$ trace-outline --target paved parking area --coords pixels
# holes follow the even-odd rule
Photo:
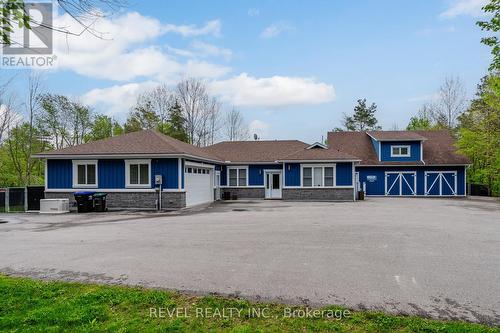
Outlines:
[[[371,198],[365,202],[323,203],[260,201],[222,203],[203,209],[163,214],[130,212],[77,215],[0,214],[0,232],[0,272],[42,278],[111,283],[121,283],[182,290],[198,293],[218,293],[257,299],[317,305],[342,304],[355,309],[364,308],[445,318],[458,318],[500,325],[500,202],[495,200],[461,199]]]

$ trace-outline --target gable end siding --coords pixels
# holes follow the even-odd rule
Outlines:
[[[393,141],[387,142],[381,142],[381,161],[393,161],[408,162],[412,161],[412,162],[421,160],[421,147],[420,149],[421,141]],[[410,157],[391,157],[391,146],[410,146]]]

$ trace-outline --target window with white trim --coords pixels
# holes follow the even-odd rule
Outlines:
[[[228,168],[228,184],[229,186],[240,187],[247,186],[247,168]]]
[[[97,160],[73,160],[73,187],[77,188],[80,187],[97,187]]]
[[[302,187],[335,187],[335,165],[307,165],[302,167]]]
[[[402,145],[394,146],[395,145],[391,146],[391,157],[410,157],[410,146],[406,145]]]
[[[151,187],[151,181],[150,177],[151,171],[151,160],[125,160],[126,170],[126,187]]]

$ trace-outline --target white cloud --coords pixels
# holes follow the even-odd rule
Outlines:
[[[260,13],[259,9],[255,8],[249,8],[247,12],[248,16],[253,17],[258,16]]]
[[[488,3],[488,0],[454,0],[450,3],[450,7],[445,11],[440,14],[440,17],[445,18],[453,18],[461,15],[465,15],[475,17],[480,17],[486,14],[482,11],[482,7]]]
[[[183,76],[191,77],[206,78],[215,78],[220,77],[230,72],[231,70],[230,68],[202,61],[189,60],[185,66]]]
[[[180,34],[186,37],[192,36],[209,35],[220,36],[221,24],[220,20],[213,20],[208,22],[202,27],[198,27],[194,25],[178,25],[168,24],[164,25],[162,31],[165,32],[175,32]]]
[[[294,29],[294,28],[285,22],[281,21],[282,22],[277,22],[267,27],[261,32],[260,36],[263,38],[272,38],[277,36],[286,31],[289,31]]]
[[[182,57],[191,58],[221,57],[228,62],[232,56],[232,51],[226,48],[222,48],[199,40],[195,40],[191,42],[188,49],[183,49],[167,46],[167,49],[174,54]]]
[[[333,86],[308,78],[277,76],[262,78],[258,78],[252,77],[245,73],[239,75],[225,80],[214,81],[210,83],[210,88],[212,92],[231,104],[239,106],[280,106],[310,104],[319,104],[331,101],[335,98],[335,91]]]
[[[253,138],[253,134],[257,134],[259,138],[264,138],[268,137],[270,125],[267,123],[263,121],[259,120],[253,120],[249,125],[249,132],[252,136]]]
[[[191,43],[191,47],[197,51],[196,54],[203,56],[207,56],[222,57],[226,60],[230,60],[232,56],[232,51],[228,49],[224,48],[221,48],[211,44],[197,40],[196,40]]]
[[[83,103],[94,106],[99,106],[103,109],[101,111],[108,115],[117,115],[122,116],[126,114],[133,105],[134,107],[138,95],[143,92],[156,87],[159,83],[152,81],[147,81],[139,83],[132,83],[121,85],[116,85],[106,88],[101,89],[97,88],[91,90],[82,96],[81,99]]]
[[[102,40],[87,32],[79,36],[67,35],[59,33],[55,33],[55,51],[58,68],[72,70],[79,74],[94,78],[121,81],[126,81],[142,77],[152,78],[156,80],[163,79],[169,81],[174,81],[188,74],[199,76],[205,75],[207,66],[194,66],[188,62],[183,63],[175,58],[175,53],[169,55],[166,49],[151,44],[159,37],[168,32],[176,32],[186,36],[191,36],[205,34],[218,34],[220,30],[220,24],[218,20],[208,22],[204,27],[165,25],[155,19],[143,16],[138,13],[133,12],[114,18],[104,18],[99,20],[92,26],[93,30],[104,33]],[[56,17],[56,26],[63,27],[72,32],[77,32],[83,28],[72,18],[67,14]],[[211,64],[208,77],[215,78],[217,73],[227,73],[227,67]],[[202,73],[192,73],[195,68],[203,69]],[[142,46],[148,42],[149,46]]]

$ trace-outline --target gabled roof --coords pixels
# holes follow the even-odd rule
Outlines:
[[[367,131],[366,133],[373,138],[378,141],[423,141],[427,138],[423,136],[416,131]]]
[[[267,162],[272,163],[300,150],[305,150],[309,145],[301,141],[295,140],[265,140],[261,141],[228,141],[222,142],[203,148],[204,151],[213,155],[224,161],[232,163],[249,162],[256,162],[260,163]]]
[[[414,162],[383,162],[379,161],[370,138],[366,132],[328,132],[328,144],[330,148],[338,149],[348,153],[362,158],[361,165],[420,165],[424,164],[429,165],[453,165],[451,164],[465,165],[470,163],[468,158],[456,152],[455,141],[448,131],[445,130],[441,131],[411,131],[412,135],[418,135],[427,139],[422,142],[423,146],[423,157],[424,163],[420,161]]]
[[[218,158],[209,152],[193,145],[183,142],[162,134],[154,130],[142,130],[144,131],[134,132],[110,138],[94,141],[89,143],[41,153],[34,156],[41,157],[70,156],[75,155],[83,156],[88,155],[89,157],[93,156],[134,155],[187,155],[215,161],[220,161]]]

